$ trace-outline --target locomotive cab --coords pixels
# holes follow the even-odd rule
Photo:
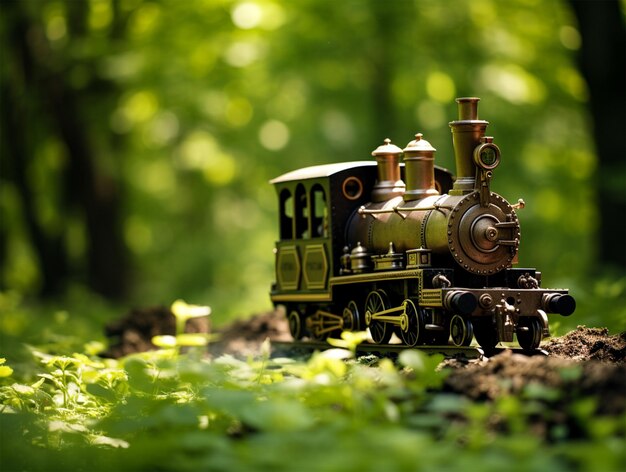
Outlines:
[[[272,296],[273,302],[329,299],[328,283],[330,275],[339,275],[338,261],[342,254],[343,230],[350,215],[370,198],[364,189],[373,187],[376,176],[376,164],[371,162],[350,162],[350,163],[315,166],[288,173],[271,181],[275,186],[279,201],[279,240],[276,244],[276,282]]]

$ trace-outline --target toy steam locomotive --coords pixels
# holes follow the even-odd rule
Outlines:
[[[474,336],[481,347],[491,349],[501,342],[512,342],[515,334],[520,347],[534,351],[549,334],[547,312],[568,316],[575,310],[575,299],[564,289],[541,289],[541,273],[533,268],[515,268],[520,240],[520,224],[515,210],[523,208],[523,200],[511,205],[506,199],[490,190],[493,172],[500,162],[500,149],[485,132],[488,122],[478,119],[478,98],[458,98],[459,118],[451,123],[457,177],[434,164],[435,148],[419,134],[402,150],[387,139],[372,154],[376,160],[330,164],[299,169],[272,180],[278,194],[280,238],[275,247],[276,280],[271,289],[271,302],[285,306],[291,334],[296,339],[307,337],[322,339],[345,330],[368,330],[373,343],[388,344],[393,336],[407,346],[453,344],[457,346],[469,346]]]

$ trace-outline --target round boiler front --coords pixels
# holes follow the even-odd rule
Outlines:
[[[520,230],[518,218],[510,204],[503,197],[491,192],[488,204],[481,205],[478,191],[464,197],[457,205],[449,216],[447,233],[449,250],[456,261],[462,268],[472,273],[486,275],[496,273],[510,266],[517,253],[520,239]]]

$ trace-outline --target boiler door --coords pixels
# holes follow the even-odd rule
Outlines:
[[[450,251],[458,264],[466,270],[472,273],[486,275],[498,272],[511,265],[519,247],[520,233],[519,222],[513,209],[505,199],[495,193],[491,193],[489,204],[485,206],[481,206],[478,192],[474,192],[461,200],[451,213],[448,222],[448,243]]]

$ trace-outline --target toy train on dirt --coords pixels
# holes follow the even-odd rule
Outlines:
[[[478,118],[478,98],[458,98],[459,118],[450,123],[455,157],[456,179],[449,171],[434,165],[435,148],[419,134],[402,150],[387,139],[372,154],[376,160],[322,165],[295,170],[272,180],[278,194],[280,238],[275,247],[276,280],[270,294],[273,304],[285,307],[291,334],[296,339],[308,337],[320,340],[345,330],[368,331],[373,343],[388,344],[391,338],[408,346],[453,344],[466,347],[474,339],[483,349],[492,349],[500,342],[517,341],[524,350],[535,350],[549,333],[547,312],[568,316],[575,310],[575,300],[565,289],[541,289],[541,273],[533,268],[515,268],[520,240],[520,226],[516,211],[524,206],[522,199],[513,205],[490,189],[493,172],[500,162],[501,153],[493,138],[485,135],[488,122]]]

